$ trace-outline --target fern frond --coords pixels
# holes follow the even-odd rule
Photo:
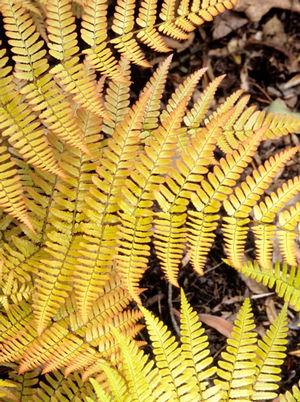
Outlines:
[[[131,160],[135,157],[139,140],[139,135],[141,128],[141,117],[146,106],[150,91],[142,95],[123,122],[120,122],[108,142],[108,146],[103,153],[102,165],[97,170],[98,174],[94,179],[95,186],[92,187],[86,201],[88,206],[86,213],[93,223],[95,222],[94,226],[89,224],[84,228],[86,235],[81,238],[79,245],[79,263],[77,267],[78,273],[74,275],[75,287],[79,308],[83,317],[86,315],[97,295],[99,286],[103,285],[107,278],[107,274],[111,269],[112,259],[114,255],[114,247],[116,243],[117,224],[117,217],[111,214],[118,209],[117,202],[120,196],[121,188],[127,175]],[[84,274],[84,280],[79,276],[80,271]],[[101,227],[100,233],[98,227],[99,223]]]
[[[155,401],[160,392],[159,382],[160,378],[157,368],[154,368],[154,362],[148,362],[147,356],[141,351],[138,348],[134,343],[129,341],[118,332],[114,331],[117,340],[120,347],[123,364],[123,371],[128,387],[128,394],[133,399],[144,401]]]
[[[171,156],[176,147],[176,133],[180,126],[184,111],[186,105],[189,97],[183,98],[177,109],[172,111],[163,121],[161,125],[153,132],[153,136],[147,142],[136,168],[124,184],[123,191],[124,200],[120,200],[120,207],[123,212],[121,216],[121,226],[117,261],[118,269],[124,279],[126,286],[132,290],[132,297],[139,301],[137,289],[137,285],[144,272],[150,252],[150,248],[148,244],[150,240],[150,230],[153,218],[153,212],[149,209],[153,204],[154,198],[153,187],[161,182],[161,174],[166,174],[168,169],[172,162]]]
[[[217,89],[221,82],[224,78],[224,75],[216,78],[210,83],[194,105],[192,109],[186,113],[186,115],[184,118],[184,122],[189,129],[189,133],[193,134],[193,129],[199,127],[203,121],[206,115],[210,105],[213,99]]]
[[[56,161],[53,151],[48,142],[42,127],[36,117],[25,103],[21,101],[21,96],[16,93],[14,99],[4,107],[0,107],[0,127],[2,130],[2,136],[9,137],[9,141],[29,164],[33,164],[35,167],[46,170],[59,175],[64,176]]]
[[[168,384],[175,399],[179,399],[184,396],[184,394],[189,393],[193,396],[192,388],[194,384],[191,380],[190,383],[185,376],[190,376],[190,373],[186,371],[184,364],[184,357],[179,346],[174,337],[170,332],[165,325],[144,308],[141,308],[145,318],[147,328],[153,347],[153,351],[155,358],[156,364],[159,369],[164,383]],[[194,395],[196,398],[196,390]]]
[[[224,394],[223,399],[235,401],[244,400],[249,400],[252,393],[253,380],[256,370],[256,365],[254,361],[257,347],[256,344],[256,334],[253,330],[255,326],[253,319],[253,315],[249,299],[246,299],[237,316],[234,325],[230,338],[228,337],[226,351],[221,353],[221,358],[218,362],[217,374],[219,378],[214,382],[220,385]]]
[[[40,38],[39,35],[35,30],[35,25],[28,11],[22,7],[21,2],[15,2],[12,0],[3,0],[1,3],[0,10],[3,15],[5,32],[13,53],[13,59],[16,63],[15,70],[15,74],[17,78],[29,81],[32,81],[43,74],[49,67],[46,57],[45,59],[46,51],[43,47],[44,43]]]
[[[287,323],[287,310],[285,306],[281,311],[264,336],[262,340],[258,340],[255,379],[253,385],[253,391],[252,400],[267,400],[275,398],[277,395],[275,391],[279,388],[278,383],[280,379],[281,366],[286,355],[286,347],[287,341],[286,339],[288,330]]]
[[[259,266],[258,262],[248,262],[241,267],[241,272],[248,277],[252,278],[258,282],[263,284],[271,288],[275,287],[276,293],[292,306],[295,310],[300,311],[300,271],[299,267],[294,266],[290,267],[286,264],[275,263],[272,269],[265,269]]]
[[[293,205],[288,209],[283,211],[279,214],[278,221],[277,235],[278,237],[280,251],[284,259],[287,264],[292,266],[297,265],[296,254],[296,240],[297,236],[296,232],[296,228],[300,221],[300,204],[299,202]]]
[[[139,46],[137,42],[133,37],[132,31],[134,27],[134,16],[135,0],[117,0],[117,5],[115,9],[112,26],[113,31],[120,36],[120,38],[116,38],[111,41],[120,52],[125,55],[128,60],[132,61],[141,66],[146,67],[150,67],[150,64],[146,60],[142,51]]]
[[[126,114],[129,110],[130,99],[129,88],[130,90],[129,84],[131,76],[130,65],[129,61],[125,58],[122,58],[119,63],[120,69],[127,82],[119,81],[116,82],[112,80],[108,83],[108,87],[106,91],[105,98],[105,107],[109,115],[109,119],[104,118],[103,130],[106,134],[111,135],[113,134],[118,124],[122,121]]]
[[[224,203],[224,207],[229,217],[224,217],[223,230],[225,241],[225,246],[228,257],[232,262],[235,267],[241,267],[244,259],[244,248],[248,231],[248,225],[250,221],[249,216],[254,206],[263,194],[265,190],[269,187],[273,179],[282,169],[287,161],[293,157],[298,152],[298,148],[294,147],[279,153],[271,157],[243,181],[240,185],[235,188],[234,192]]]
[[[75,18],[72,13],[71,4],[71,0],[51,0],[46,2],[46,11],[47,21],[46,19],[49,41],[47,44],[49,48],[49,52],[51,56],[63,62],[68,60],[78,53],[79,48],[77,42],[77,36],[75,30]]]
[[[49,41],[48,40],[49,54],[62,62],[51,69],[51,73],[55,75],[56,79],[65,90],[73,95],[75,100],[83,107],[92,112],[102,116],[107,115],[98,94],[96,80],[87,64],[80,63],[78,55],[79,50],[76,31],[75,18],[72,13],[71,0],[52,0],[47,3],[47,26]]]
[[[148,104],[145,110],[143,118],[143,131],[142,136],[146,137],[150,134],[149,131],[153,130],[158,128],[161,103],[161,99],[164,91],[167,77],[167,74],[171,64],[172,56],[169,56],[166,60],[161,63],[148,82],[145,87],[143,91],[146,91],[152,88],[152,91],[149,99]]]
[[[34,111],[39,112],[39,116],[44,125],[65,142],[80,149],[84,149],[88,152],[82,137],[82,134],[74,117],[75,117],[70,105],[50,74],[46,74],[40,79],[36,80],[23,88],[21,91],[25,96]]]
[[[104,373],[105,373],[110,390],[111,393],[114,399],[117,400],[121,401],[125,397],[125,393],[128,392],[128,388],[126,382],[126,381],[118,372],[118,371],[111,367],[105,362],[100,362],[99,367]],[[95,388],[95,381],[92,380],[94,379],[90,379],[90,380]]]
[[[191,194],[191,199],[197,211],[189,211],[189,220],[190,224],[189,237],[191,258],[194,269],[201,274],[206,260],[207,254],[212,245],[215,236],[215,232],[219,218],[219,211],[222,205],[233,191],[233,187],[246,167],[251,161],[261,140],[262,132],[260,131],[253,135],[251,139],[246,145],[240,144],[239,148],[231,154],[228,154],[226,158],[220,160],[219,166],[214,167],[213,173],[208,173],[207,177],[208,181],[201,182],[195,193]]]
[[[184,292],[181,289],[181,317],[180,321],[181,325],[181,347],[184,357],[184,361],[187,367],[191,370],[194,381],[195,379],[198,393],[197,399],[204,400],[204,394],[208,387],[208,379],[214,375],[216,371],[212,364],[213,360],[210,356],[210,352],[208,348],[207,336],[204,333],[201,323],[198,318],[197,313],[193,311],[185,296]]]
[[[95,391],[98,401],[105,402],[111,402],[112,400],[105,390],[100,387],[100,385],[95,379],[91,378],[90,381]],[[92,401],[94,400],[89,397],[86,398],[87,402],[94,402]]]
[[[273,238],[275,233],[275,225],[272,224],[279,210],[298,194],[300,190],[300,177],[295,177],[294,179],[290,179],[275,191],[268,196],[260,203],[254,206],[254,218],[261,223],[253,227],[253,231],[256,239],[256,245],[257,259],[262,267],[271,267],[272,263]]]
[[[7,148],[0,139],[0,207],[13,217],[18,219],[26,225],[31,229],[33,229],[32,224],[26,210],[26,206],[24,196],[24,191],[22,187],[21,180],[13,160],[12,160]]]
[[[298,385],[294,385],[291,390],[287,391],[285,392],[287,393],[281,394],[279,396],[279,401],[282,402],[297,402],[300,398],[300,383],[299,381]]]
[[[40,381],[36,390],[35,388],[34,400],[39,402],[43,402],[47,400],[59,401],[66,402],[72,400],[74,397],[74,400],[83,400],[88,395],[92,395],[92,385],[88,382],[83,382],[79,373],[75,373],[70,375],[66,378],[61,372],[57,371],[50,374],[46,374],[44,381]]]

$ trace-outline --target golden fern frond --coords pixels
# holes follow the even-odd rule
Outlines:
[[[83,317],[86,315],[99,291],[99,285],[107,280],[107,274],[111,269],[112,259],[114,256],[114,248],[116,244],[117,223],[118,219],[113,213],[118,210],[117,202],[120,196],[121,188],[128,173],[130,162],[135,156],[138,149],[139,137],[141,129],[141,117],[146,106],[150,91],[141,96],[124,120],[118,124],[103,153],[101,162],[102,164],[98,169],[93,181],[95,185],[91,187],[89,194],[86,200],[88,208],[86,208],[86,214],[94,224],[87,223],[83,229],[86,234],[81,239],[79,245],[79,263],[77,267],[77,272],[74,277],[75,289],[77,296],[79,309]],[[84,275],[84,280],[79,274],[81,271]],[[102,227],[98,232],[99,223]],[[95,258],[95,250],[97,254]]]
[[[12,382],[8,380],[6,380],[0,379],[0,398],[3,399],[5,398],[7,400],[12,401],[10,400],[16,401],[16,399],[14,393],[11,389],[16,387],[16,385]]]
[[[33,312],[28,304],[22,302],[20,307],[13,307],[0,316],[1,332],[1,348],[0,359],[1,363],[10,362],[20,362],[19,374],[37,367],[42,367],[44,373],[63,368],[66,374],[88,367],[98,361],[100,357],[110,359],[113,352],[117,356],[117,347],[110,327],[117,328],[129,337],[134,337],[141,328],[137,323],[141,316],[140,311],[126,310],[131,300],[127,292],[120,287],[120,279],[113,277],[107,284],[94,304],[87,322],[83,322],[75,308],[75,303],[62,307],[54,323],[39,336],[35,329]]]
[[[100,117],[106,115],[105,111],[97,90],[97,84],[93,73],[86,63],[82,64],[79,59],[78,52],[79,51],[75,21],[75,17],[72,13],[71,0],[52,0],[47,2],[46,20],[49,40],[47,44],[49,48],[50,55],[61,61],[50,70],[65,91],[73,95],[76,102],[90,111],[99,115]]]
[[[241,272],[248,277],[252,278],[258,282],[263,284],[271,288],[275,287],[276,293],[292,306],[295,310],[300,311],[300,271],[299,266],[294,266],[290,267],[286,264],[281,264],[278,262],[273,265],[272,269],[265,269],[264,267],[260,267],[257,262],[248,262],[241,267]]]
[[[160,371],[160,374],[164,383],[168,384],[172,393],[173,399],[180,399],[187,393],[193,396],[193,389],[194,383],[186,380],[185,375],[190,376],[184,365],[184,356],[181,351],[181,349],[175,338],[170,332],[165,325],[144,308],[140,308],[145,318],[147,328],[153,347],[153,351],[155,358],[156,364]],[[196,399],[197,393],[195,390],[194,393]]]
[[[134,399],[145,401],[151,401],[160,400],[159,398],[161,393],[160,376],[157,368],[154,368],[154,362],[147,362],[147,356],[132,342],[131,342],[118,332],[114,331],[117,340],[120,347],[123,365],[123,374],[126,380],[128,389],[127,391],[127,395]]]
[[[190,96],[184,97],[185,93],[183,93],[181,101],[176,109],[170,112],[168,116],[164,118],[160,126],[154,131],[152,136],[146,142],[144,151],[141,155],[135,168],[128,179],[124,182],[124,186],[122,190],[124,198],[119,201],[122,212],[117,264],[118,269],[124,279],[124,283],[138,303],[139,302],[138,291],[138,283],[144,272],[147,266],[147,261],[150,254],[150,231],[153,219],[153,213],[150,208],[152,207],[154,200],[153,188],[162,181],[162,175],[166,174],[172,162],[172,153],[176,148],[176,133],[179,128],[184,115],[184,111]]]
[[[197,400],[206,400],[205,393],[207,394],[208,386],[209,385],[208,380],[215,374],[216,370],[212,365],[213,361],[208,348],[208,337],[204,335],[204,331],[196,313],[191,307],[187,300],[183,290],[181,290],[181,313],[180,324],[181,334],[180,338],[181,342],[181,347],[184,358],[185,365],[191,370],[193,379],[196,383],[197,393]]]
[[[139,13],[136,22],[141,29],[137,32],[137,38],[143,43],[152,49],[156,51],[163,52],[167,52],[171,50],[166,44],[162,36],[158,33],[156,25],[157,1],[149,0],[143,0],[139,7]]]
[[[41,120],[45,126],[61,139],[72,146],[88,151],[83,140],[83,135],[79,128],[75,119],[75,115],[71,108],[71,106],[50,74],[46,74],[40,79],[38,79],[24,87],[21,90],[28,102],[32,107],[34,111],[38,112]]]
[[[148,67],[149,63],[146,59],[138,41],[156,51],[165,52],[169,50],[161,34],[180,40],[188,38],[189,33],[206,21],[212,20],[214,16],[234,6],[235,1],[219,0],[213,5],[206,3],[194,2],[190,5],[186,3],[177,8],[176,0],[163,0],[159,13],[157,0],[144,0],[139,3],[132,0],[118,0],[114,12],[112,26],[115,37],[109,38],[107,24],[107,11],[108,5],[106,0],[93,0],[84,6],[84,11],[82,19],[82,39],[91,47],[85,51],[89,61],[101,72],[116,80],[125,80],[109,45],[113,45],[118,52],[125,55],[127,59],[141,66]],[[156,21],[159,14],[160,21]],[[137,17],[135,25],[135,14]]]
[[[109,80],[108,87],[105,96],[105,107],[109,115],[109,119],[104,117],[103,126],[103,132],[109,135],[113,134],[115,130],[117,125],[122,121],[126,114],[129,110],[130,98],[130,88],[129,84],[131,76],[130,63],[126,58],[122,58],[119,63],[120,69],[123,75],[128,82]]]
[[[84,52],[89,63],[100,72],[117,81],[127,81],[123,76],[122,72],[118,66],[118,62],[115,58],[111,49],[107,45],[108,38],[107,31],[107,14],[108,2],[105,0],[91,0],[84,6],[84,12],[82,17],[81,30],[82,39],[92,47],[84,51]]]
[[[297,252],[296,241],[297,235],[296,230],[297,226],[300,222],[300,204],[298,201],[296,204],[291,206],[290,208],[279,213],[278,220],[277,234],[279,245],[280,251],[284,259],[287,264],[292,266],[297,265],[297,258],[296,256]]]
[[[230,127],[225,128],[219,141],[220,146],[222,143],[222,150],[229,152],[235,149],[238,143],[246,138],[250,135],[252,130],[257,130],[261,128],[265,128],[265,132],[264,139],[272,139],[280,137],[290,133],[291,132],[298,132],[300,128],[298,119],[292,116],[288,116],[283,122],[282,115],[278,115],[261,111],[256,111],[254,106],[245,111],[241,117]]]
[[[20,177],[16,168],[16,166],[8,151],[7,147],[4,145],[0,137],[0,207],[13,217],[21,221],[31,229],[33,229],[31,222],[26,210],[26,205],[24,197],[24,192],[21,181]]]
[[[206,260],[207,254],[212,245],[215,236],[215,232],[219,218],[220,218],[219,211],[222,205],[233,191],[233,187],[246,167],[251,161],[261,141],[262,132],[258,131],[252,136],[251,140],[247,142],[247,145],[241,144],[237,150],[231,154],[228,154],[226,158],[220,160],[219,165],[214,168],[213,172],[207,175],[207,181],[200,182],[200,185],[196,192],[192,194],[191,199],[197,211],[189,211],[190,224],[189,237],[191,258],[194,269],[201,274]]]
[[[255,327],[250,301],[246,299],[237,316],[234,325],[230,338],[228,337],[226,351],[221,353],[221,358],[218,362],[217,374],[219,378],[215,380],[216,384],[221,386],[224,400],[230,400],[234,401],[245,400],[249,400],[252,394],[253,378],[256,371],[256,365],[254,360],[256,356],[257,344],[256,333],[253,331]]]
[[[0,6],[0,10],[3,15],[5,32],[13,53],[13,59],[16,63],[15,68],[15,74],[17,78],[29,81],[32,81],[43,74],[48,68],[48,63],[45,57],[46,51],[43,47],[43,43],[35,29],[34,23],[29,13],[22,6],[21,2],[16,2],[12,0],[3,0]]]
[[[121,36],[111,40],[117,50],[121,53],[125,55],[127,59],[143,67],[149,67],[151,66],[147,61],[144,56],[144,55],[132,33],[134,27],[134,23],[135,19],[134,16],[135,0],[117,0],[117,4],[115,10],[113,18],[112,29],[116,34]]]
[[[99,362],[99,369],[103,371],[107,379],[107,382],[109,386],[110,391],[114,399],[117,400],[121,401],[125,397],[125,393],[128,392],[126,381],[119,373],[118,371],[111,367],[105,362]],[[96,390],[96,388],[99,383],[91,378],[90,380]],[[100,397],[97,394],[98,398]]]
[[[143,91],[146,91],[152,88],[152,90],[143,118],[143,132],[142,134],[143,138],[149,136],[151,130],[157,129],[159,122],[159,118],[161,106],[161,100],[165,87],[168,71],[172,60],[172,56],[169,56],[165,61],[161,63],[148,82],[145,87]]]
[[[300,383],[299,381],[298,385],[294,385],[291,390],[286,391],[284,394],[280,394],[279,397],[279,401],[282,402],[298,402],[300,399]]]
[[[225,239],[225,247],[228,258],[232,261],[233,265],[238,268],[243,264],[244,256],[244,249],[250,220],[249,216],[253,208],[264,192],[270,185],[273,179],[282,169],[287,161],[293,157],[299,149],[295,147],[283,151],[270,157],[266,162],[257,169],[253,171],[252,175],[248,175],[244,181],[240,185],[235,188],[234,192],[224,203],[224,207],[228,215],[223,218],[224,223],[222,228]]]
[[[159,190],[154,194],[163,212],[159,212],[154,222],[155,226],[154,241],[156,248],[158,257],[167,276],[169,281],[177,286],[177,275],[179,266],[186,243],[187,231],[185,223],[187,216],[185,212],[192,194],[197,189],[197,183],[201,182],[204,174],[208,171],[208,167],[212,160],[213,154],[222,124],[228,119],[227,114],[217,121],[213,121],[203,130],[199,129],[197,133],[191,141],[191,150],[180,153],[180,158],[175,161],[175,167],[171,167],[164,183],[160,185]]]
[[[279,388],[278,382],[280,381],[280,374],[281,370],[280,367],[283,363],[286,354],[287,334],[288,330],[287,323],[287,309],[285,305],[261,340],[258,340],[255,379],[253,383],[253,391],[252,400],[267,400],[275,398],[277,395],[275,391]]]
[[[111,402],[111,400],[110,396],[106,393],[104,389],[100,387],[100,385],[95,379],[91,378],[90,381],[94,389],[96,396],[97,397],[99,401],[106,402]],[[87,402],[93,402],[94,400],[89,397],[86,398]]]
[[[65,180],[57,179],[52,199],[52,206],[47,220],[48,224],[45,231],[45,236],[44,255],[40,260],[40,268],[35,282],[36,292],[34,307],[38,334],[43,331],[56,313],[58,309],[65,301],[71,291],[71,284],[73,276],[76,272],[79,243],[79,238],[76,234],[78,230],[78,222],[83,219],[82,215],[84,207],[84,198],[87,192],[87,188],[92,182],[92,171],[95,167],[83,153],[77,150],[72,151],[71,149],[65,151],[61,158],[61,166],[70,174]],[[82,123],[87,143],[91,146],[95,142],[93,125],[89,127],[90,113],[82,111]]]
[[[200,126],[204,119],[206,115],[210,105],[214,98],[217,89],[221,82],[224,78],[224,76],[221,76],[214,79],[207,87],[200,96],[193,106],[192,109],[187,112],[184,118],[184,122],[188,129],[190,134],[193,135],[196,130]]]
[[[83,400],[88,395],[93,395],[91,383],[87,382],[83,382],[79,373],[75,373],[70,375],[66,378],[60,371],[56,371],[45,375],[44,381],[39,381],[38,387],[36,389],[35,387],[34,398],[35,401],[42,402],[48,400],[67,402],[69,400]]]
[[[119,365],[108,364],[100,360],[98,364],[99,371],[103,371],[109,380],[101,384],[97,381],[91,380],[95,388],[101,390],[99,402],[103,394],[110,401],[126,401],[135,399],[164,401],[171,400],[199,401],[203,402],[242,401],[269,400],[276,396],[277,384],[279,380],[280,368],[284,360],[287,340],[287,312],[285,306],[262,339],[257,342],[257,338],[250,301],[246,299],[236,317],[231,335],[227,341],[226,351],[222,353],[218,363],[219,367],[210,366],[212,361],[209,355],[207,340],[196,313],[191,307],[182,290],[181,297],[181,348],[163,323],[144,308],[142,308],[153,348],[154,359],[150,358],[143,352],[138,350],[136,343],[121,335],[118,331],[114,331],[121,349],[121,360]],[[213,379],[216,385],[210,386],[208,381],[216,371],[218,377]]]
[[[22,97],[15,91],[14,98],[8,104],[0,108],[0,127],[2,130],[2,135],[9,138],[8,139],[11,144],[22,156],[28,163],[33,165],[38,168],[50,171],[52,173],[63,176],[63,173],[59,167],[54,155],[54,153],[48,142],[44,131],[39,121],[28,106],[22,101]]]
[[[263,201],[256,205],[254,207],[253,213],[256,220],[261,223],[253,226],[253,230],[255,237],[257,259],[260,265],[267,268],[272,266],[272,261],[273,241],[275,234],[276,227],[273,223],[277,214],[281,208],[294,198],[297,193],[298,195],[300,188],[300,178],[299,176],[289,180],[276,190],[266,197]]]

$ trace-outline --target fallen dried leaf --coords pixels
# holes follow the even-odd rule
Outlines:
[[[265,1],[259,0],[239,0],[234,10],[245,12],[249,19],[253,22],[257,22],[267,13],[273,8],[277,8],[286,9],[296,12],[300,12],[300,4],[298,1],[288,0],[263,0]]]
[[[199,319],[204,323],[209,326],[213,328],[226,337],[230,337],[233,328],[233,324],[222,317],[216,316],[209,314],[199,314]]]

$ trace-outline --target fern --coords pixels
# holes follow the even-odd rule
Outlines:
[[[195,28],[234,5],[235,1],[152,1],[117,0],[111,4],[112,20],[108,23],[108,1],[34,0],[3,0],[0,5],[5,37],[0,52],[0,285],[0,363],[11,368],[10,379],[16,387],[5,384],[3,393],[13,400],[32,399],[81,400],[86,397],[121,400],[132,393],[137,399],[162,400],[191,398],[211,401],[223,398],[239,398],[237,377],[241,362],[249,363],[249,371],[242,371],[252,387],[242,386],[241,393],[246,397],[261,398],[264,391],[268,398],[276,391],[277,377],[269,381],[270,388],[265,388],[263,372],[271,366],[265,351],[282,353],[280,339],[285,327],[284,312],[260,343],[254,345],[253,322],[248,301],[242,309],[233,334],[233,343],[240,339],[251,344],[251,354],[245,358],[244,352],[229,345],[218,368],[212,366],[206,337],[186,298],[182,295],[182,337],[180,346],[168,329],[147,311],[143,310],[154,346],[155,363],[149,363],[134,338],[142,327],[138,322],[142,314],[131,306],[133,302],[141,303],[139,282],[148,268],[151,250],[155,253],[168,280],[177,287],[182,260],[186,252],[197,274],[205,273],[205,263],[218,232],[222,232],[228,262],[240,271],[275,289],[295,310],[299,310],[299,271],[296,259],[299,206],[294,200],[299,193],[299,177],[294,177],[275,189],[274,180],[299,151],[299,147],[288,147],[258,166],[253,161],[262,141],[299,131],[299,119],[258,111],[248,104],[250,98],[237,91],[211,112],[211,104],[223,77],[218,77],[207,86],[197,101],[193,102],[193,94],[206,70],[196,71],[180,83],[162,108],[161,104],[171,63],[171,55],[162,61],[133,103],[130,88],[132,74],[131,63],[144,67],[152,66],[145,56],[144,45],[158,52],[169,52],[164,36],[184,41]],[[250,263],[245,255],[245,247],[249,234],[254,235],[255,256],[258,262]],[[276,234],[284,265],[273,264],[273,239]],[[97,378],[94,392],[91,384],[83,382],[78,373]]]
[[[295,310],[300,311],[300,273],[299,266],[294,266],[290,267],[286,264],[280,265],[282,264],[276,263],[270,270],[260,266],[257,262],[250,262],[241,267],[241,272],[245,275],[254,279],[258,282],[263,284],[271,288],[275,287],[276,293],[292,306]]]
[[[282,310],[263,338],[257,342],[252,310],[250,302],[246,299],[235,320],[231,335],[227,340],[227,346],[218,362],[218,368],[212,365],[212,360],[209,356],[208,342],[201,324],[182,291],[181,298],[181,346],[176,342],[162,322],[145,309],[142,309],[152,343],[155,362],[151,360],[142,352],[137,352],[134,344],[116,332],[116,337],[122,350],[122,369],[113,367],[109,370],[99,366],[99,371],[103,371],[109,381],[109,391],[103,389],[95,380],[90,380],[101,400],[104,390],[107,400],[116,400],[115,395],[119,396],[120,401],[137,398],[141,400],[184,400],[218,401],[267,400],[275,398],[279,379],[280,367],[285,356],[287,331],[286,308]],[[208,378],[215,378],[215,385],[209,385]],[[112,375],[117,382],[112,386]],[[117,380],[123,375],[124,381]]]

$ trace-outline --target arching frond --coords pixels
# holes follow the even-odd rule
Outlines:
[[[277,395],[275,391],[279,388],[278,382],[280,381],[280,367],[282,364],[286,355],[286,348],[287,340],[286,340],[288,328],[287,327],[287,317],[286,306],[281,311],[264,336],[262,340],[258,340],[256,368],[252,399],[255,400],[267,400],[275,398]]]
[[[224,218],[223,230],[225,239],[226,251],[229,258],[235,267],[240,267],[244,259],[244,248],[248,231],[248,225],[250,221],[249,216],[253,208],[264,192],[270,185],[273,179],[282,169],[287,161],[293,157],[299,148],[295,147],[281,152],[270,158],[243,181],[240,185],[236,187],[234,192],[224,203],[224,208],[229,216]]]
[[[297,251],[296,243],[297,235],[296,230],[297,226],[300,222],[300,204],[298,201],[296,204],[291,206],[289,209],[282,211],[279,215],[278,219],[278,223],[277,234],[281,253],[283,256],[286,263],[292,266],[297,265],[297,261],[296,257]]]
[[[299,267],[295,266],[289,267],[285,264],[276,263],[271,269],[264,269],[264,267],[260,267],[257,262],[249,262],[241,267],[241,272],[245,275],[252,278],[258,282],[263,284],[271,288],[275,287],[276,293],[292,306],[295,310],[300,311],[300,271]]]
[[[256,365],[254,360],[256,355],[256,333],[253,331],[255,327],[250,303],[249,299],[246,299],[236,318],[230,338],[228,337],[226,351],[221,353],[221,358],[218,362],[217,376],[220,378],[214,381],[220,385],[223,392],[223,398],[235,401],[242,399],[250,399],[252,393],[253,381],[253,377],[256,371]]]

